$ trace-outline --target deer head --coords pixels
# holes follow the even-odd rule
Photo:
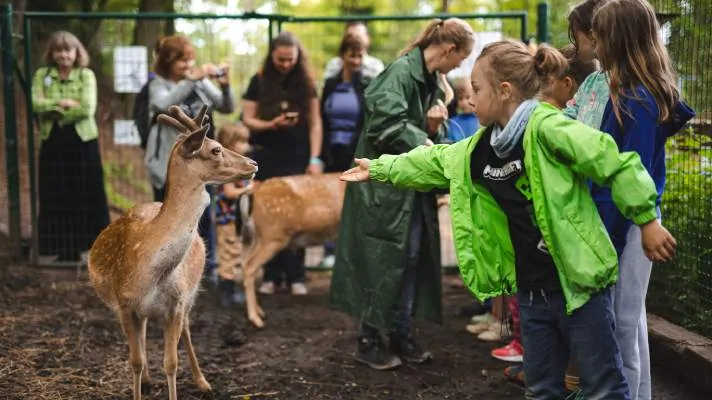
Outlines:
[[[170,107],[168,111],[170,115],[162,114],[157,118],[159,122],[173,127],[181,133],[169,159],[169,170],[181,169],[178,179],[184,178],[186,174],[193,176],[202,182],[208,183],[219,184],[241,179],[252,179],[258,169],[255,161],[223,147],[220,143],[207,137],[209,126],[206,114],[208,108],[204,104],[194,119],[190,118],[176,105]]]

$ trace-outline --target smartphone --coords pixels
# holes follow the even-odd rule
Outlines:
[[[225,71],[224,68],[218,68],[214,70],[213,77],[218,78],[222,77],[225,75]]]
[[[285,116],[288,120],[292,120],[292,121],[297,119],[299,115],[299,113],[297,112],[287,112],[286,111]]]

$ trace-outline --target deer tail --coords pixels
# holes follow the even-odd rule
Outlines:
[[[253,203],[253,195],[251,191],[247,191],[238,197],[237,202],[238,207],[235,220],[237,232],[241,239],[243,248],[250,248],[255,239],[255,225],[252,217]]]

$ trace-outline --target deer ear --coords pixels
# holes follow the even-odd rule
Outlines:
[[[185,138],[181,144],[181,153],[184,157],[189,158],[193,157],[198,154],[202,147],[207,136],[208,126],[206,125],[196,131],[189,134],[187,138]]]

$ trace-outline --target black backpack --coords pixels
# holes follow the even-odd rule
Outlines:
[[[137,94],[133,105],[132,118],[139,134],[141,142],[140,144],[142,149],[146,149],[150,128],[155,122],[157,115],[152,119],[150,117],[149,92],[149,85],[154,78],[150,77]]]

